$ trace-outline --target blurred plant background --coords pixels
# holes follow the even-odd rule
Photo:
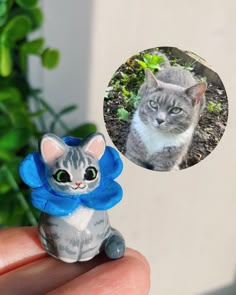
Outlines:
[[[55,111],[53,106],[48,103],[43,96],[42,89],[36,89],[29,83],[28,66],[28,60],[30,55],[36,55],[41,61],[42,66],[48,69],[53,69],[58,65],[60,58],[59,50],[46,47],[44,38],[31,39],[31,33],[40,29],[43,24],[43,14],[41,9],[37,0],[0,0],[0,226],[36,225],[39,212],[30,206],[29,197],[30,191],[21,181],[18,174],[18,168],[19,164],[26,155],[37,148],[37,143],[42,134],[49,132],[56,132],[59,136],[69,135],[73,136],[84,137],[91,133],[96,131],[96,127],[93,123],[88,123],[78,126],[74,126],[71,130],[64,122],[63,117],[76,110],[77,105],[68,105],[58,112]]]

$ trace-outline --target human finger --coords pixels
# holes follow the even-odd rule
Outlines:
[[[71,295],[75,294],[80,295],[109,295],[107,294],[116,295],[144,295],[148,294],[150,285],[150,268],[145,258],[135,250],[128,249],[124,257],[118,260],[115,260],[104,263],[97,266],[93,269],[76,278],[68,283],[56,289],[47,295],[60,295],[64,294]]]
[[[38,238],[37,227],[17,227],[13,228],[0,230],[0,275],[19,267],[30,262],[40,259],[48,255],[46,253],[43,249]]]
[[[48,256],[25,265],[6,273],[0,277],[0,294],[15,294],[19,295],[28,294],[45,294],[50,291],[62,285],[86,272],[108,259],[101,255],[87,262],[72,263],[72,264],[63,262],[57,259]]]

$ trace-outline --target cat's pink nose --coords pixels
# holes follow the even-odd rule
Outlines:
[[[82,183],[83,182],[79,182],[75,183],[75,185],[79,187]]]

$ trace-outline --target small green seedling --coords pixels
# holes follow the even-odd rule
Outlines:
[[[153,55],[147,53],[143,55],[143,61],[138,59],[136,59],[136,62],[144,69],[148,68],[152,70],[152,71],[159,70],[160,70],[161,67],[160,66],[163,61],[164,61],[164,57],[163,56],[159,56],[155,54]]]
[[[129,117],[129,112],[123,107],[122,107],[118,109],[117,112],[117,116],[119,120],[128,121]]]
[[[210,101],[207,106],[207,110],[212,113],[217,113],[221,112],[223,108],[222,109],[222,104],[220,103],[215,103],[211,101]]]

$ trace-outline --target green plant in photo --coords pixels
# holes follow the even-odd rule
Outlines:
[[[124,121],[128,121],[129,117],[129,112],[123,107],[120,108],[118,108],[117,113],[118,120],[119,119]]]
[[[140,65],[142,69],[146,69],[147,68],[153,71],[162,69],[161,68],[161,64],[164,60],[164,58],[163,56],[159,56],[156,54],[152,54],[146,53],[142,56],[142,60],[140,59],[135,59],[139,65]]]
[[[40,28],[43,23],[43,13],[39,6],[39,0],[1,0],[0,3],[0,227],[5,226],[10,226],[36,224],[37,214],[36,210],[32,208],[28,201],[29,191],[20,180],[18,174],[18,168],[19,164],[26,155],[37,148],[37,142],[40,136],[46,132],[56,132],[61,129],[61,135],[68,135],[84,137],[90,133],[96,131],[96,127],[93,123],[88,123],[70,128],[64,123],[64,116],[68,115],[77,109],[76,105],[68,105],[58,112],[55,111],[53,106],[46,101],[42,94],[41,89],[34,89],[29,81],[28,70],[28,60],[31,55],[37,56],[41,61],[41,65],[46,68],[52,70],[59,64],[60,58],[60,52],[56,49],[51,48],[46,45],[46,41],[41,37],[34,39],[30,39],[30,34]],[[47,113],[47,120],[44,118]]]
[[[223,108],[221,103],[217,103],[210,101],[207,106],[207,110],[212,113],[217,113],[221,112]]]
[[[152,53],[144,52],[137,54],[132,58],[127,60],[127,62],[119,68],[113,76],[106,90],[104,97],[106,101],[112,100],[112,97],[122,97],[122,101],[115,115],[120,120],[128,121],[131,117],[131,113],[137,108],[140,101],[140,98],[138,94],[138,90],[144,81],[145,77],[145,73],[144,70],[148,68],[155,73],[161,69],[161,65],[165,59],[162,55],[158,55],[157,51]]]

